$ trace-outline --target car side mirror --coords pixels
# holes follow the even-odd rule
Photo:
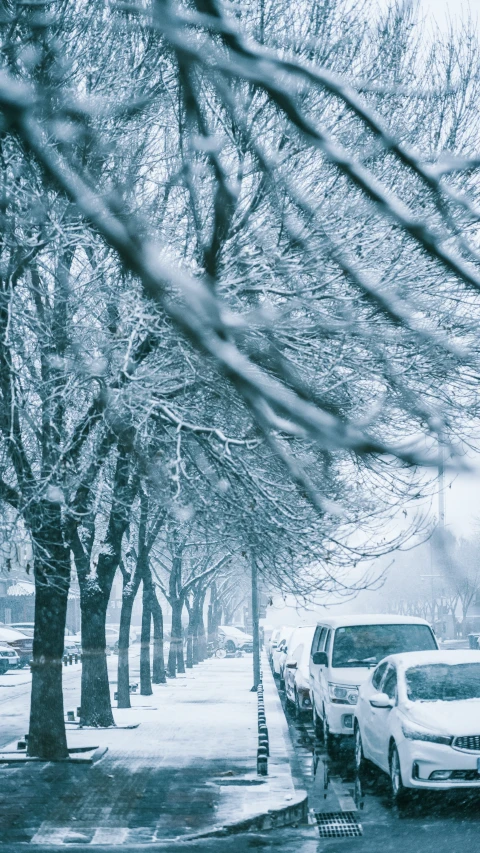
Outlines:
[[[315,652],[313,655],[312,661],[314,665],[328,666],[328,655],[324,652]]]
[[[286,664],[286,668],[292,669],[296,669],[297,667],[297,662],[295,661],[291,661],[287,663]]]
[[[370,705],[375,708],[384,709],[391,709],[394,705],[394,700],[390,698],[387,694],[381,692],[375,694],[370,700]]]

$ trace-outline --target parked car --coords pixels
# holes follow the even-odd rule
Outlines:
[[[293,632],[294,628],[291,626],[283,626],[280,631],[278,638],[276,647],[272,653],[272,667],[274,676],[278,676],[280,678],[282,663],[286,657],[286,650],[288,642]]]
[[[334,747],[334,735],[353,735],[354,709],[358,699],[359,686],[368,678],[370,670],[389,654],[412,651],[437,650],[438,646],[435,636],[429,624],[424,620],[413,617],[374,614],[325,617],[317,626],[312,644],[309,667],[313,719],[317,735],[324,740],[327,751]]]
[[[27,637],[24,633],[12,628],[8,626],[0,626],[0,642],[6,642],[17,652],[19,659],[18,666],[24,666],[30,663],[33,653],[33,640],[31,637]]]
[[[278,643],[278,639],[281,632],[281,628],[275,628],[270,636],[269,640],[267,644],[267,655],[271,666],[273,666],[273,652],[277,647]]]
[[[10,669],[19,667],[19,656],[15,650],[6,642],[0,642],[0,675],[4,674]]]
[[[369,760],[389,775],[393,799],[399,802],[412,789],[433,789],[440,790],[473,787],[480,788],[480,651],[461,650],[419,652],[391,655],[379,664],[360,688],[355,714],[355,760],[358,772],[362,772],[365,760]]]
[[[227,626],[221,625],[218,630],[219,640],[221,642],[227,653],[233,654],[237,651],[252,652],[253,650],[253,637],[242,630],[232,626]]]
[[[107,650],[114,651],[118,650],[119,629],[111,627],[106,627],[105,630],[106,646]],[[66,642],[75,643],[81,651],[82,643],[81,632],[77,632],[77,633],[66,638]]]
[[[309,682],[309,662],[311,648],[316,626],[303,626],[295,629],[289,642],[287,655],[284,670],[284,676],[285,690],[287,703],[293,706],[298,718],[306,712],[311,713],[312,706]]]
[[[34,637],[34,622],[22,622],[20,623],[12,623],[7,626],[19,631],[29,637]]]

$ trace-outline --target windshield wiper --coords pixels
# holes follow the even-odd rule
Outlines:
[[[369,667],[377,666],[377,660],[371,656],[370,658],[358,659],[350,659],[344,662],[337,664],[337,666],[344,667],[352,666],[365,665]]]

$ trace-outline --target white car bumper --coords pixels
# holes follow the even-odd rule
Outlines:
[[[329,729],[331,734],[342,735],[353,735],[354,731],[353,725],[354,723],[354,714],[355,706],[347,704],[339,704],[329,703],[326,707],[327,718]]]
[[[476,787],[480,787],[480,774],[478,762],[480,758],[480,752],[469,752],[456,749],[446,745],[403,739],[397,745],[399,753],[403,784],[407,787],[420,789],[425,788],[438,790]],[[432,772],[451,771],[452,777],[445,779],[431,779]]]

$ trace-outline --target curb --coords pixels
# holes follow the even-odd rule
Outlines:
[[[308,798],[306,792],[299,797],[298,801],[276,809],[272,809],[267,812],[252,816],[244,820],[235,822],[200,833],[188,835],[177,836],[169,838],[160,838],[148,845],[149,848],[157,844],[189,842],[210,837],[223,837],[250,831],[266,831],[296,823],[306,821],[308,816]]]
[[[70,756],[65,759],[61,759],[57,761],[31,757],[25,754],[10,751],[4,752],[0,752],[0,764],[13,764],[40,763],[47,764],[51,763],[56,764],[87,764],[91,765],[98,762],[105,754],[108,750],[108,747],[93,747],[89,749],[81,748],[82,752],[78,749],[72,749],[68,751],[79,755],[79,757]],[[86,757],[81,754],[88,751],[92,752],[91,756]]]

